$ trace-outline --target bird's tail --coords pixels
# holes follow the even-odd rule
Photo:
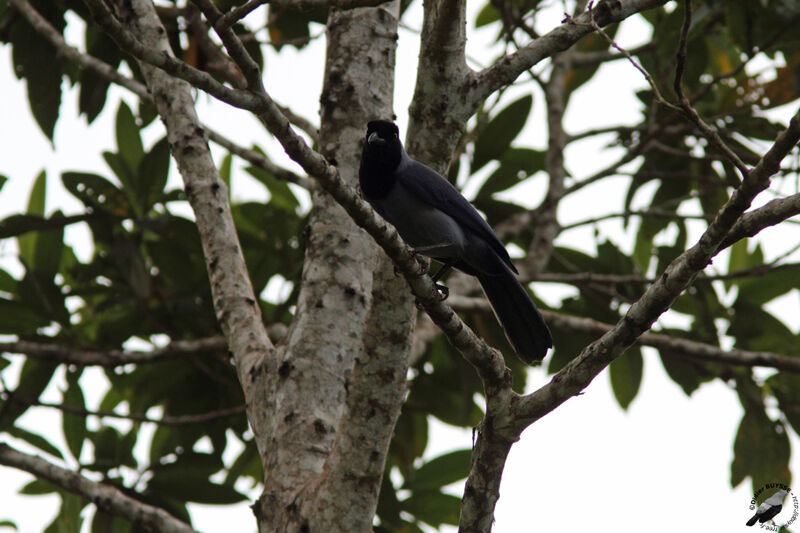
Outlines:
[[[757,513],[745,524],[748,526],[753,526],[757,522],[759,517]]]
[[[486,295],[490,302],[499,321],[502,326],[509,341],[514,348],[519,358],[527,364],[532,364],[542,360],[546,355],[548,348],[552,347],[552,339],[551,334],[542,316],[525,289],[510,270],[505,269],[505,273],[498,276],[478,274],[478,279]]]

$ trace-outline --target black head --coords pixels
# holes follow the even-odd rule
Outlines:
[[[361,162],[360,175],[360,182],[362,190],[368,197],[382,196],[394,183],[394,173],[401,161],[403,149],[399,136],[399,129],[393,122],[382,120],[368,122]]]

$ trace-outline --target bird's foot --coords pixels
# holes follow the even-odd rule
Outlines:
[[[435,285],[439,294],[440,301],[445,301],[449,296],[449,288],[446,286],[435,282]],[[414,299],[415,305],[419,310],[423,310],[423,306],[421,301],[418,299]]]
[[[430,269],[430,264],[426,257],[415,249],[412,249],[411,252],[412,257],[417,261],[420,267],[420,276],[425,275],[429,273]]]
[[[441,300],[442,301],[446,301],[449,296],[449,288],[443,284],[435,283],[435,285],[440,294]]]

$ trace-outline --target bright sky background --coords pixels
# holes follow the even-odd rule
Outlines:
[[[733,491],[729,484],[733,440],[743,411],[734,391],[718,381],[704,385],[689,398],[668,378],[654,350],[645,350],[645,372],[640,392],[626,413],[616,403],[605,371],[586,390],[528,429],[513,448],[506,468],[496,515],[495,533],[565,530],[616,531],[745,531],[751,495],[749,480]],[[116,104],[111,97],[99,119],[90,128],[77,114],[77,92],[66,84],[55,140],[56,152],[36,127],[29,112],[24,86],[13,77],[8,46],[0,51],[0,111],[5,127],[0,129],[0,172],[12,178],[0,193],[0,218],[24,210],[32,180],[43,167],[49,171],[47,211],[77,212],[81,205],[60,187],[60,173],[67,170],[93,171],[109,175],[100,155],[103,149],[114,149],[113,126]],[[628,89],[645,86],[643,78],[627,63],[619,62],[605,66],[594,82],[573,95],[566,118],[567,131],[575,132],[598,125],[634,122],[638,109]],[[299,55],[292,47],[266,56],[266,88],[277,101],[316,121],[324,55],[324,39],[318,39]],[[58,499],[52,496],[18,497],[15,492],[32,477],[0,466],[0,520],[13,519],[24,533],[42,531],[57,511]],[[276,160],[288,165],[280,147],[251,116],[199,94],[198,107],[202,119],[246,147],[255,142],[267,148]],[[563,224],[608,211],[610,204],[621,209],[626,181],[619,179],[613,187],[604,182],[564,206],[559,214]],[[406,28],[400,32],[395,112],[403,132],[416,73],[417,35]],[[255,531],[255,522],[246,504],[233,507],[191,506],[196,527],[204,531]],[[586,176],[615,158],[616,153],[594,140],[569,149],[566,162],[576,176]],[[471,433],[433,421],[427,457],[471,446]],[[509,101],[532,89],[537,94],[534,111],[519,142],[542,148],[546,138],[544,114],[538,89],[531,82],[509,91]],[[479,3],[470,4],[468,55],[488,63],[497,49],[490,49],[495,30],[474,32],[472,22]],[[62,442],[59,415],[51,410],[29,410],[20,423],[35,430],[50,426],[54,442]],[[769,307],[796,332],[800,327],[798,291]],[[235,200],[264,199],[264,190],[238,172],[232,186]],[[632,20],[623,24],[619,42],[632,47],[647,38],[647,26]],[[559,242],[589,250],[595,249],[592,229],[564,233]],[[513,194],[533,206],[542,198],[545,182],[541,176]],[[629,235],[617,221],[600,225],[601,233],[630,252]],[[88,258],[87,231],[81,224],[69,228],[67,236],[81,258]],[[15,272],[15,241],[0,241],[0,265]],[[537,293],[553,304],[569,292],[551,285],[537,284]],[[421,3],[416,1],[403,20],[416,30],[421,24]],[[765,251],[768,259],[780,250],[780,230],[771,230]],[[536,23],[541,31],[555,26],[562,16],[559,8]],[[549,380],[542,369],[532,369],[528,386],[532,391]],[[147,146],[164,134],[159,122],[146,131]],[[87,390],[88,407],[95,407],[104,390]],[[62,375],[48,388],[47,398],[57,401]],[[169,184],[179,187],[180,179],[173,166]],[[102,383],[89,371],[83,384]],[[118,89],[112,93],[134,103],[136,99]],[[800,473],[800,459],[794,454],[791,469]],[[464,484],[455,484],[450,491],[459,496]],[[70,35],[71,42],[83,42],[79,32]],[[791,432],[792,448],[798,450],[798,437]],[[778,110],[778,115],[788,119],[792,110]],[[214,147],[217,160],[224,154]],[[17,441],[19,448],[33,451]],[[727,264],[726,255],[717,264]]]

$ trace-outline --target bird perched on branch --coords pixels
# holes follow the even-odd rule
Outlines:
[[[788,490],[780,489],[773,494],[762,503],[758,507],[755,514],[746,524],[748,526],[752,526],[756,524],[756,522],[764,523],[770,520],[779,514],[782,509],[782,504],[785,497],[788,493]]]
[[[402,238],[417,252],[441,262],[443,266],[433,277],[435,283],[451,266],[477,277],[508,339],[521,360],[529,364],[542,360],[553,343],[550,331],[528,293],[515,276],[517,272],[504,246],[487,223],[470,203],[441,175],[429,167],[410,158],[404,151],[397,126],[389,121],[377,120],[368,123],[359,176],[360,186],[364,196],[380,215],[395,226]],[[447,297],[447,288],[437,285]]]

